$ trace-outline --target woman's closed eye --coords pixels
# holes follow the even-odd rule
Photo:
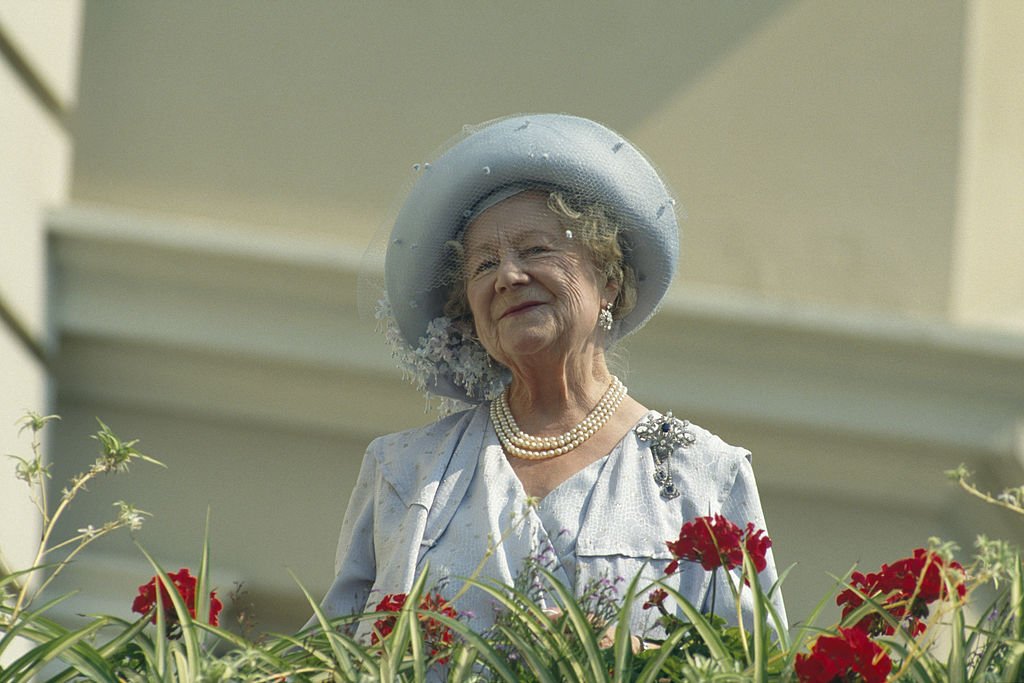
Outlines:
[[[547,254],[553,251],[551,248],[543,245],[532,245],[519,250],[522,257],[537,256]]]
[[[477,277],[485,274],[496,267],[498,263],[496,259],[483,259],[472,265],[469,272],[470,272],[471,277]]]

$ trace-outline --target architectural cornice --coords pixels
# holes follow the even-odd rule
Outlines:
[[[371,321],[358,317],[355,293],[363,249],[342,242],[308,241],[256,234],[239,227],[72,206],[50,214],[50,228],[55,289],[54,312],[61,340],[57,374],[62,394],[147,405],[163,411],[199,412],[234,420],[262,420],[329,432],[341,430],[367,438],[395,428],[395,415],[407,415],[408,425],[424,422],[423,403],[413,392],[396,390],[402,381]],[[643,401],[689,413],[778,428],[809,429],[930,447],[946,447],[1000,459],[1020,456],[1024,390],[1024,337],[952,326],[940,321],[911,320],[873,313],[852,313],[703,292],[678,286],[655,319],[626,345],[625,374]]]

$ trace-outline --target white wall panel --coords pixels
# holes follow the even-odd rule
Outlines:
[[[77,0],[0,0],[0,23],[8,37],[41,79],[65,107],[75,99],[78,76],[79,36],[82,17],[82,4]]]
[[[1024,53],[1019,44],[1024,31],[1024,3],[1005,0],[970,3],[964,85],[966,93],[960,144],[962,164],[958,190],[958,240],[953,272],[952,306],[954,319],[965,323],[1006,327],[1024,332],[1024,269],[1020,266],[1024,247],[1024,76]]]
[[[45,386],[46,376],[32,356],[28,354],[18,339],[0,325],[0,548],[12,566],[26,568],[31,565],[32,554],[38,540],[39,518],[29,498],[29,490],[26,484],[15,477],[15,460],[3,456],[12,454],[27,458],[31,455],[31,432],[27,430],[19,437],[16,423],[29,409],[44,413],[47,404]]]
[[[0,62],[0,134],[0,237],[3,247],[0,251],[0,294],[21,322],[38,341],[42,341],[45,325],[46,294],[44,221],[46,212],[63,202],[67,188],[71,146],[68,136],[37,103],[7,65]]]

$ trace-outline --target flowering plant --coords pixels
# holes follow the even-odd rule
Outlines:
[[[755,530],[754,525],[749,522],[743,530],[720,514],[699,517],[683,525],[677,540],[665,542],[674,559],[665,569],[665,574],[673,574],[678,568],[680,560],[698,561],[705,570],[712,570],[721,567],[730,570],[743,565],[744,551],[748,554],[758,573],[767,566],[766,552],[772,543],[763,530]]]
[[[798,654],[795,663],[795,671],[800,683],[826,683],[852,681],[859,681],[863,683],[885,683],[892,667],[892,661],[879,644],[869,638],[865,632],[859,629],[848,629],[839,627],[837,635],[821,635],[815,642],[809,654]]]
[[[577,596],[538,561],[526,583],[510,586],[469,577],[465,583],[487,592],[506,613],[490,633],[476,633],[456,616],[457,594],[448,601],[426,587],[426,569],[405,594],[387,594],[370,612],[328,619],[307,592],[316,626],[296,635],[264,636],[256,642],[218,625],[223,605],[207,587],[207,548],[195,576],[186,568],[167,574],[148,556],[157,576],[139,588],[132,607],[143,616],[133,622],[110,615],[92,616],[86,625],[72,630],[43,614],[60,596],[37,609],[33,601],[38,593],[24,577],[34,572],[50,577],[94,539],[116,528],[135,529],[142,513],[124,503],[123,513],[113,522],[80,530],[70,539],[39,550],[46,565],[0,575],[0,683],[31,681],[43,674],[55,681],[295,681],[486,681],[719,681],[797,683],[872,683],[884,681],[999,683],[1024,679],[1024,568],[1019,551],[1006,543],[979,537],[977,559],[963,566],[952,558],[952,547],[935,542],[870,573],[854,572],[833,598],[843,611],[842,622],[826,629],[814,625],[815,615],[787,631],[770,600],[774,589],[757,580],[771,543],[765,532],[713,515],[684,523],[677,539],[667,541],[677,572],[680,561],[696,562],[729,584],[736,605],[741,597],[752,607],[750,624],[703,612],[664,581],[644,585],[639,574],[621,588],[614,582],[598,582]],[[33,439],[34,458],[18,459],[17,474],[28,483],[45,521],[44,541],[51,541],[54,521],[94,476],[121,473],[132,459],[147,459],[101,424],[102,455],[90,469],[74,479],[52,513],[40,483],[48,476]],[[962,468],[950,475],[971,494],[1024,516],[1024,487],[994,497],[976,490]],[[614,627],[629,622],[635,605],[645,598],[642,609],[658,609],[664,629],[656,636]],[[979,586],[999,590],[975,626],[968,625],[965,615]],[[26,423],[34,434],[53,418],[35,416]],[[940,656],[932,646],[940,633],[949,645]],[[63,561],[47,554],[64,548]],[[156,632],[146,626],[156,618]]]
[[[865,574],[854,572],[851,578],[850,588],[843,591],[836,597],[836,604],[843,607],[842,617],[846,618],[868,598],[882,603],[885,610],[897,621],[905,621],[912,635],[917,636],[926,630],[925,618],[929,615],[929,605],[938,600],[947,600],[953,595],[961,601],[966,595],[966,576],[962,565],[956,561],[945,562],[939,554],[930,549],[918,548],[908,557],[891,564],[884,564],[878,572]],[[857,621],[854,627],[872,635],[895,633],[895,625],[876,612]]]
[[[31,437],[31,457],[7,456],[16,461],[15,476],[28,486],[30,499],[41,519],[43,529],[32,566],[20,573],[10,566],[0,551],[0,577],[6,577],[0,583],[0,598],[4,597],[7,590],[12,590],[14,595],[10,621],[15,621],[21,611],[33,602],[57,577],[69,562],[96,540],[119,529],[138,530],[148,514],[123,501],[117,501],[114,505],[118,510],[117,517],[95,526],[91,524],[79,529],[73,536],[60,542],[53,541],[53,535],[63,515],[79,494],[88,489],[88,485],[100,476],[123,474],[138,460],[162,466],[160,462],[136,449],[137,440],[124,441],[115,435],[106,424],[97,419],[100,429],[90,437],[99,443],[101,451],[87,469],[75,475],[61,491],[56,505],[52,504],[49,488],[50,466],[45,464],[41,448],[41,432],[50,424],[61,419],[56,415],[45,415],[29,411],[19,422],[19,434],[29,430]]]
[[[151,623],[157,624],[157,584],[159,589],[161,607],[169,623],[178,623],[179,621],[170,593],[159,576],[154,576],[149,582],[139,587],[138,593],[132,604],[132,611],[144,615],[151,615]],[[176,573],[167,573],[175,590],[184,602],[190,617],[195,618],[197,610],[196,579],[187,568],[182,568]],[[207,622],[215,627],[219,624],[218,617],[223,607],[222,603],[216,596],[216,591],[210,591],[209,596],[209,610]]]
[[[454,608],[437,593],[428,593],[420,600],[417,616],[423,630],[423,639],[430,647],[430,655],[434,656],[451,647],[453,640],[453,632],[451,628],[431,615],[443,615],[454,620],[458,616]],[[408,595],[404,593],[385,595],[375,608],[375,613],[388,612],[393,613],[400,612],[406,604]],[[377,619],[374,623],[371,644],[375,645],[392,633],[397,620],[395,615]],[[447,663],[447,657],[441,657],[437,660],[442,664]]]
[[[704,570],[715,572],[711,578],[711,604],[707,613],[699,614],[676,593],[661,586],[650,592],[642,606],[644,610],[655,608],[661,613],[658,622],[666,632],[674,635],[664,642],[675,640],[671,646],[677,658],[709,657],[760,661],[764,670],[768,670],[770,653],[777,653],[778,645],[767,640],[766,629],[762,628],[759,633],[750,632],[743,623],[741,601],[742,586],[751,586],[757,603],[770,615],[770,622],[776,631],[784,631],[784,624],[755,579],[767,566],[767,552],[772,543],[764,531],[749,523],[742,528],[721,514],[696,518],[683,524],[677,540],[665,542],[674,559],[665,568],[665,575],[675,574],[682,560],[699,563]],[[720,568],[724,569],[735,607],[736,626],[732,626],[715,610],[717,581],[715,576]],[[682,618],[672,612],[665,603],[671,594],[686,617]],[[738,568],[742,570],[743,583],[734,582],[730,572]]]

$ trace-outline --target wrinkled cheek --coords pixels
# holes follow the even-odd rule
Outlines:
[[[596,282],[589,281],[575,272],[579,268],[573,268],[567,272],[561,297],[569,309],[578,313],[582,312],[586,301],[593,298],[599,298]]]
[[[588,318],[588,312],[586,308],[586,298],[581,290],[575,288],[567,291],[564,299],[566,317],[565,326],[568,330],[577,325],[587,328]],[[596,316],[593,322],[596,322]]]

